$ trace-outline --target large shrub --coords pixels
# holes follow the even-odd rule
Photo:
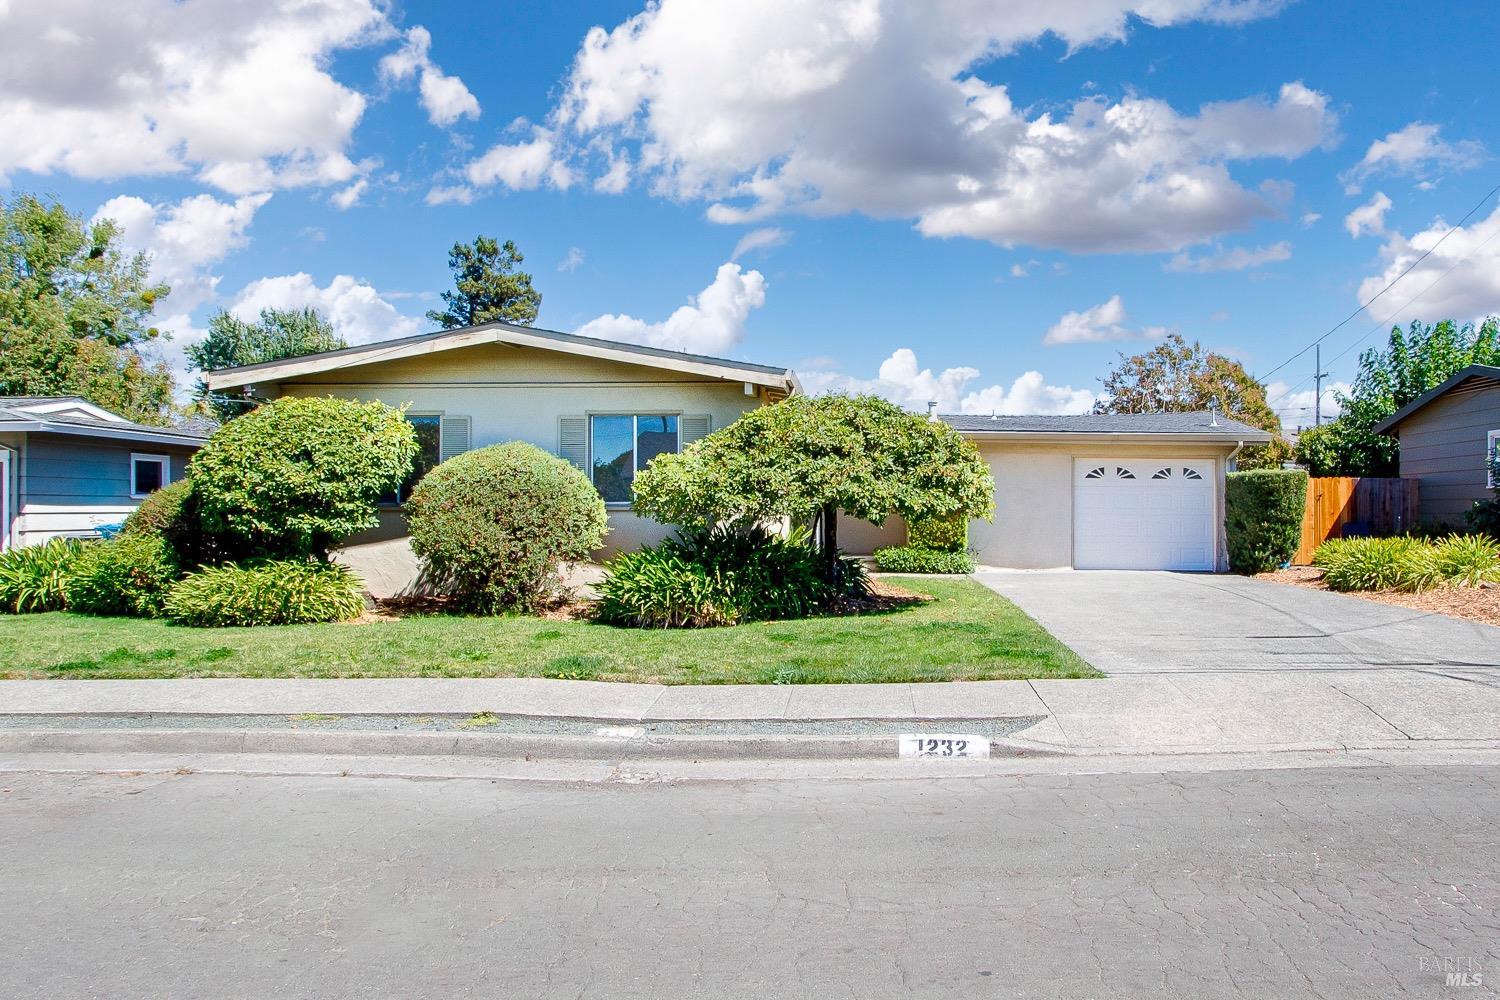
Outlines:
[[[400,411],[384,405],[329,398],[283,398],[267,404],[219,428],[195,457],[188,470],[204,530],[228,537],[240,554],[284,558],[325,557],[329,549],[348,536],[377,525],[376,505],[379,497],[395,489],[411,467],[417,449],[415,433]]]
[[[76,539],[53,538],[42,544],[15,548],[0,554],[0,613],[32,613],[61,610],[66,606],[65,581],[84,544]]]
[[[1308,476],[1304,470],[1264,469],[1229,474],[1226,490],[1226,534],[1231,568],[1234,572],[1250,574],[1272,570],[1288,562],[1299,546],[1307,494]]]
[[[881,572],[909,574],[969,574],[975,570],[974,557],[967,551],[944,551],[912,545],[878,548],[873,554],[877,567]]]
[[[811,549],[802,531],[785,538],[760,526],[685,529],[679,537],[617,557],[608,565],[605,579],[599,584],[598,618],[608,623],[644,627],[698,627],[736,624],[747,621],[801,619],[829,608],[841,598],[865,592],[868,579],[858,560],[843,558],[839,573],[827,574],[820,554]]]
[[[126,520],[121,531],[122,535],[152,535],[162,538],[171,550],[179,566],[186,568],[216,564],[235,558],[239,553],[232,538],[210,532],[204,527],[199,496],[190,479],[183,479],[165,486],[150,494]]]
[[[84,546],[68,570],[64,585],[68,609],[82,614],[148,617],[159,617],[166,593],[181,573],[171,549],[160,536],[140,534],[122,535],[114,539]]]
[[[342,564],[308,561],[270,561],[250,566],[227,565],[209,568],[185,577],[170,590],[165,601],[165,616],[181,624],[203,627],[258,626],[342,621],[360,616],[364,608],[362,580]]]
[[[959,514],[940,517],[921,518],[908,524],[908,545],[914,548],[937,552],[963,552],[967,546],[968,536],[968,517]]]
[[[533,609],[555,591],[559,565],[564,561],[585,559],[600,546],[607,528],[605,505],[594,487],[576,467],[525,442],[512,442],[467,452],[437,466],[420,481],[407,507],[413,551],[424,559],[432,583],[448,591],[464,608],[488,614],[508,608]]]

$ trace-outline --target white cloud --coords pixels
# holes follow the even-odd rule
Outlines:
[[[1420,319],[1430,322],[1442,319],[1473,320],[1500,313],[1500,206],[1487,217],[1457,230],[1443,240],[1451,225],[1439,218],[1426,229],[1408,236],[1392,231],[1381,249],[1381,272],[1363,279],[1356,294],[1360,303],[1368,300],[1415,262],[1426,250],[1433,252],[1400,281],[1371,311],[1384,316],[1381,325]]]
[[[429,205],[458,204],[471,204],[475,196],[474,190],[466,185],[436,185],[430,189],[425,197],[425,203]]]
[[[350,183],[363,169],[346,155],[366,98],[333,78],[328,67],[336,52],[382,40],[391,31],[382,8],[371,0],[269,0],[263,3],[181,3],[165,0],[104,4],[83,0],[0,5],[0,136],[0,175],[17,169],[98,179],[191,172],[229,193],[243,194],[296,185]]]
[[[1034,114],[1013,105],[1006,86],[980,80],[973,69],[1051,33],[1074,48],[1123,40],[1132,21],[1160,28],[1193,20],[1237,21],[1268,13],[1276,5],[1190,0],[1095,0],[1089,3],[978,3],[968,0],[905,4],[884,0],[769,0],[761,4],[698,0],[663,0],[614,28],[589,31],[549,122],[550,142],[534,156],[589,171],[603,190],[622,190],[629,178],[618,163],[625,150],[633,154],[629,171],[660,196],[709,201],[708,218],[739,225],[785,211],[916,219],[921,233],[1090,252],[1175,250],[1278,212],[1285,185],[1251,191],[1234,179],[1228,166],[1243,159],[1296,157],[1329,139],[1337,123],[1325,96],[1294,81],[1275,96],[1209,104],[1186,114],[1159,100],[1130,96],[1115,102],[1088,96],[1057,112]],[[539,161],[528,176],[544,174]]]
[[[1322,217],[1321,213],[1313,212],[1306,212],[1300,218],[1300,222],[1304,228],[1310,227],[1319,221]]]
[[[1148,327],[1138,330],[1129,329],[1125,325],[1129,320],[1121,296],[1116,294],[1103,303],[1085,310],[1066,312],[1045,334],[1042,343],[1048,346],[1072,343],[1093,343],[1135,339],[1158,339],[1170,332],[1164,327]]]
[[[311,307],[323,312],[338,334],[351,344],[363,344],[421,333],[427,325],[425,320],[403,315],[372,286],[349,275],[337,275],[325,286],[319,287],[309,274],[300,273],[262,278],[248,284],[232,301],[228,311],[243,319],[252,320],[265,308],[285,309]]]
[[[1164,266],[1169,271],[1203,273],[1246,270],[1266,264],[1285,261],[1292,257],[1290,242],[1283,241],[1268,246],[1251,248],[1235,248],[1198,257],[1185,252],[1177,254]]]
[[[470,184],[481,187],[499,183],[514,190],[533,190],[545,184],[560,190],[567,190],[573,182],[574,174],[566,163],[554,157],[555,146],[553,133],[549,129],[532,125],[530,129],[531,137],[529,141],[511,144],[496,144],[481,156],[468,164],[464,172]],[[525,130],[529,123],[519,119],[513,127]]]
[[[1378,175],[1404,175],[1426,181],[1442,169],[1461,170],[1475,167],[1484,159],[1485,151],[1481,143],[1471,140],[1449,143],[1440,138],[1440,126],[1421,122],[1413,122],[1403,128],[1373,142],[1359,163],[1340,176],[1346,185],[1346,193],[1357,194],[1365,180]]]
[[[220,277],[208,273],[208,268],[248,242],[247,232],[258,209],[271,197],[267,194],[247,195],[230,202],[221,202],[210,195],[200,194],[172,203],[153,204],[134,196],[117,196],[97,208],[92,220],[113,219],[120,228],[122,241],[129,249],[150,254],[152,279],[168,283],[171,292],[158,309],[184,315],[213,298]]]
[[[765,227],[752,230],[744,235],[736,244],[730,256],[731,261],[736,260],[749,253],[768,250],[785,244],[791,237],[791,233],[783,229],[774,227]]]
[[[558,263],[557,268],[558,272],[572,273],[585,262],[585,253],[577,246],[569,248],[565,257]]]
[[[348,210],[359,202],[368,187],[368,180],[362,177],[347,187],[340,190],[330,197],[330,201],[333,205],[341,210]]]
[[[1291,387],[1288,383],[1278,380],[1270,383],[1266,388],[1267,400],[1280,420],[1285,431],[1314,426],[1315,421],[1315,391],[1312,387],[1289,393]],[[1345,381],[1324,383],[1321,415],[1325,423],[1335,418],[1342,412],[1335,395],[1341,392],[1347,394],[1353,387]]]
[[[1377,192],[1370,201],[1350,212],[1345,218],[1344,224],[1351,237],[1358,238],[1364,234],[1382,235],[1385,231],[1384,216],[1392,206],[1391,200],[1382,192]]]
[[[605,314],[584,324],[574,332],[580,335],[640,344],[660,348],[720,356],[741,342],[748,314],[764,305],[767,284],[763,275],[755,270],[743,272],[737,263],[725,263],[720,266],[711,284],[664,320],[652,323],[627,315]]]
[[[446,75],[430,58],[431,34],[423,26],[415,26],[406,32],[403,47],[380,60],[379,71],[382,77],[394,82],[402,82],[417,76],[421,102],[432,124],[444,127],[451,126],[461,118],[477,119],[481,112],[480,104],[460,78]]]
[[[911,410],[924,411],[929,401],[937,401],[939,410],[946,413],[1054,414],[1087,412],[1098,397],[1088,390],[1049,385],[1039,371],[1027,371],[1013,381],[1008,388],[1000,384],[972,387],[982,373],[974,367],[947,368],[936,374],[930,369],[920,367],[915,353],[906,347],[893,352],[881,365],[875,379],[863,379],[835,371],[814,369],[798,372],[805,389],[811,393],[840,392],[878,394]]]

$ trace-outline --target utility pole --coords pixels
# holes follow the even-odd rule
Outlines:
[[[1321,361],[1321,344],[1315,344],[1315,400],[1314,404],[1315,418],[1315,427],[1321,426],[1321,409],[1322,383],[1328,374],[1322,370]]]

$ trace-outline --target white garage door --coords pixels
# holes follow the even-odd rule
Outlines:
[[[1078,459],[1074,466],[1074,567],[1081,569],[1211,570],[1215,569],[1215,498],[1212,461],[1182,460],[1121,461]]]

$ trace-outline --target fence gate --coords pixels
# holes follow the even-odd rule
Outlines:
[[[1316,549],[1324,541],[1349,534],[1391,536],[1413,528],[1418,522],[1418,480],[1414,478],[1334,477],[1316,477],[1309,480],[1300,546],[1292,561],[1295,565],[1310,563]]]

